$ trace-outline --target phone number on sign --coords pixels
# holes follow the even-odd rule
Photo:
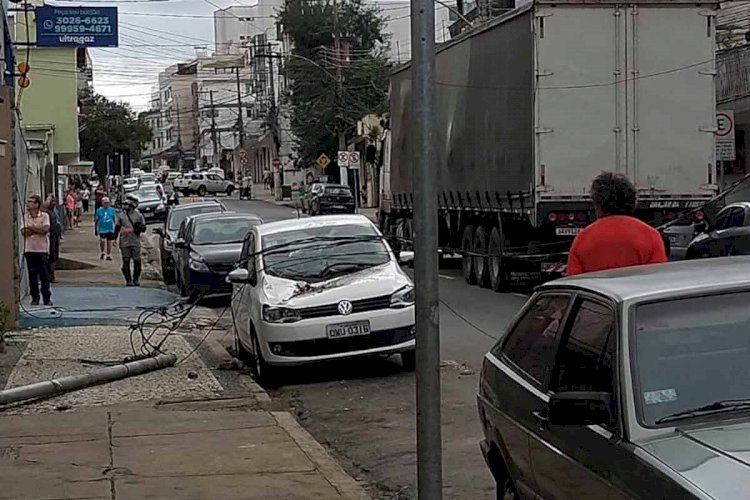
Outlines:
[[[83,24],[90,25],[106,25],[110,24],[110,17],[60,17],[56,19],[57,24],[61,24],[66,25],[70,24],[73,25]]]
[[[85,26],[85,25],[57,25],[53,28],[55,33],[112,33],[112,27],[108,25]]]

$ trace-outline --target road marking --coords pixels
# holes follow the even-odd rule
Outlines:
[[[439,274],[439,277],[442,278],[450,280],[455,280],[455,278],[450,276]]]

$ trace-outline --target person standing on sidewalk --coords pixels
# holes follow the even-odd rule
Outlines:
[[[566,275],[570,276],[589,272],[648,264],[655,264],[667,262],[667,258],[663,239],[657,230],[634,217],[638,192],[632,182],[624,175],[605,171],[593,180],[591,188],[591,196],[598,220],[587,227],[576,236],[569,251]]]
[[[76,203],[74,190],[71,186],[68,190],[65,200],[66,216],[67,229],[73,229],[74,225],[74,215]]]
[[[49,195],[44,206],[44,211],[49,216],[50,224],[49,238],[50,242],[48,258],[48,272],[50,283],[56,283],[55,272],[55,265],[59,257],[60,244],[62,233],[62,226],[56,213],[57,202],[54,195]]]
[[[122,259],[122,272],[126,282],[126,286],[140,286],[139,280],[142,268],[140,235],[146,231],[146,227],[145,220],[142,215],[137,209],[138,200],[131,196],[127,196],[123,203],[123,208],[121,212],[117,214],[115,232],[115,236],[119,236],[119,243]],[[133,269],[131,274],[130,262],[133,261]]]
[[[99,237],[100,255],[101,260],[105,259],[105,247],[106,249],[106,261],[112,261],[111,253],[112,245],[115,240],[115,221],[117,217],[115,209],[111,207],[109,198],[105,197],[102,200],[102,206],[98,208],[95,213],[95,234]]]
[[[91,194],[90,187],[87,183],[84,187],[82,194],[82,206],[84,214],[89,212],[89,206],[90,198]]]
[[[48,261],[50,246],[49,236],[50,228],[50,218],[42,209],[42,201],[40,196],[32,195],[27,198],[26,205],[26,213],[23,227],[21,231],[24,238],[24,257],[26,261],[29,278],[30,293],[32,300],[31,305],[39,305],[40,299],[40,281],[41,283],[41,295],[45,305],[52,306],[48,269]]]

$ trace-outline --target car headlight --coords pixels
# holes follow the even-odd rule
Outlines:
[[[155,210],[158,211],[164,211],[165,209],[165,205],[162,203],[161,203],[157,205]]]
[[[198,254],[192,251],[189,256],[189,267],[193,270],[199,272],[208,272],[209,268],[203,258]]]
[[[290,308],[265,305],[263,307],[263,320],[270,323],[289,323],[301,320],[301,317],[296,310]]]
[[[392,308],[403,308],[408,307],[414,305],[415,299],[414,286],[409,285],[392,294],[390,306]]]

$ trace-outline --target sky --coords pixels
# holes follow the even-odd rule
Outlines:
[[[255,0],[123,0],[118,1],[86,0],[74,4],[117,6],[119,18],[119,47],[89,49],[94,66],[94,90],[110,99],[128,102],[136,112],[148,110],[151,92],[161,70],[172,64],[189,60],[195,57],[199,48],[207,48],[210,54],[213,49],[214,34],[213,23],[213,11],[233,5],[255,5]],[[70,5],[69,0],[58,0],[57,5]],[[408,8],[403,12],[408,16]]]

